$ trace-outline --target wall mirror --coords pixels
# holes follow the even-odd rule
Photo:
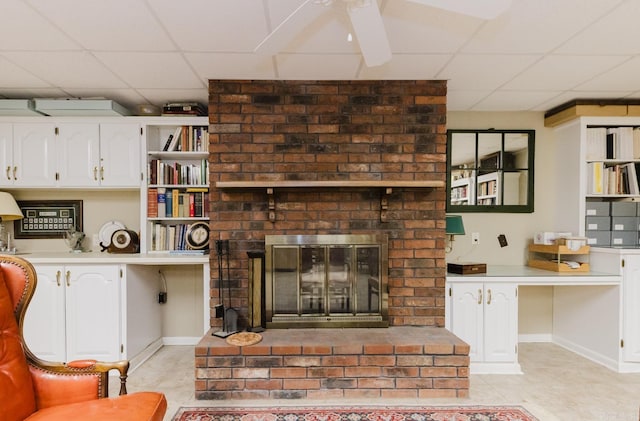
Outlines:
[[[496,130],[448,130],[447,177],[447,212],[533,212],[534,186],[534,152],[535,130]]]

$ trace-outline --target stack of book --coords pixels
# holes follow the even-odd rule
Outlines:
[[[208,112],[207,107],[202,104],[195,102],[177,102],[175,103],[168,103],[163,106],[162,113],[163,116],[172,115],[178,115],[183,116],[187,115],[194,116],[207,116]]]

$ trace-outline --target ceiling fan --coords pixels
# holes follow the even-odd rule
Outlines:
[[[391,59],[391,52],[377,0],[340,0],[345,3],[348,15],[362,54],[368,67],[377,66],[383,64]],[[274,29],[253,51],[257,53],[272,55],[280,51],[307,26],[316,18],[321,11],[320,7],[329,6],[338,0],[305,0]],[[495,18],[507,10],[510,6],[512,0],[404,0],[486,20]]]

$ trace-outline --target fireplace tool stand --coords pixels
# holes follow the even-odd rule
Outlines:
[[[231,305],[231,285],[229,258],[229,240],[217,240],[215,241],[218,264],[218,280],[219,304],[215,306],[215,317],[218,318],[222,317],[223,323],[223,331],[214,332],[213,336],[225,338],[239,331],[237,325],[238,317],[238,313]],[[226,299],[224,292],[224,286],[225,280],[223,264],[226,259]],[[227,304],[225,307],[225,301]]]

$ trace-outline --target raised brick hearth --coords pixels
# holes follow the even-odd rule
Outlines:
[[[393,327],[369,329],[361,328],[345,329],[272,329],[263,333],[263,340],[255,345],[241,347],[228,345],[224,339],[205,335],[196,348],[196,399],[262,399],[271,398],[284,399],[369,398],[414,398],[467,397],[469,384],[468,356],[469,346],[444,329],[431,327]]]
[[[239,311],[241,328],[247,325],[248,293],[248,251],[263,250],[265,235],[385,234],[388,238],[388,299],[389,329],[266,330],[261,344],[240,348],[227,345],[223,338],[204,336],[196,351],[196,396],[201,399],[273,397],[288,398],[383,396],[388,397],[466,396],[468,388],[468,347],[444,329],[445,275],[445,189],[413,187],[382,189],[379,183],[439,181],[442,186],[446,178],[446,81],[284,81],[210,80],[209,89],[211,212],[212,240],[230,240],[230,305]],[[261,187],[221,188],[217,182],[283,182],[375,182],[376,188],[361,187],[275,188],[273,192]],[[214,308],[219,302],[216,255],[211,253],[211,327],[220,331],[221,319],[216,319]]]

